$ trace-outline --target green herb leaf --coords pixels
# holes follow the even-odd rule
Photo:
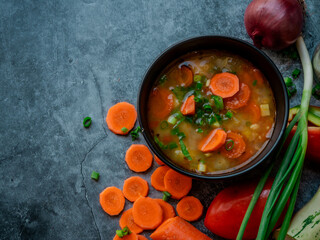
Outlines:
[[[91,179],[95,180],[96,181],[100,180],[99,179],[99,173],[94,171],[93,171],[91,175]]]
[[[203,85],[202,83],[198,82],[196,84],[196,88],[197,90],[201,90]]]
[[[167,149],[168,147],[168,146],[161,142],[157,136],[154,136],[154,139],[158,146],[162,149]]]
[[[171,197],[171,194],[169,192],[165,191],[163,193],[163,198],[162,199],[167,202]]]
[[[84,118],[83,122],[83,126],[86,128],[89,128],[92,122],[91,117],[88,117]]]
[[[177,143],[173,142],[172,142],[167,145],[169,149],[172,149],[170,150],[177,148],[178,147]]]
[[[301,72],[300,70],[296,68],[296,70],[295,68],[293,72],[292,73],[292,77],[295,78],[299,77],[299,76]]]
[[[213,95],[211,97],[214,101],[216,107],[218,111],[223,109],[224,107],[223,101],[222,97]]]
[[[230,119],[233,117],[233,113],[229,110],[228,110],[225,116]]]
[[[139,125],[138,127],[131,131],[130,134],[132,138],[132,141],[134,141],[139,138],[139,132],[141,132],[141,129]]]
[[[203,133],[203,130],[200,128],[199,128],[195,130],[199,133]]]
[[[129,130],[125,127],[124,127],[120,130],[124,133],[125,133]]]
[[[235,144],[233,140],[231,139],[229,140],[227,140],[225,145],[225,149],[228,151],[230,151],[234,148],[234,144]]]

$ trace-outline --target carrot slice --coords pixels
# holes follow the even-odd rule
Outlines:
[[[124,196],[130,201],[133,202],[141,196],[147,196],[149,190],[148,183],[148,182],[140,177],[136,176],[134,176],[129,178],[124,181],[123,192]]]
[[[172,218],[176,216],[175,211],[172,205],[167,202],[163,201],[165,200],[159,199],[155,199],[155,201],[157,201],[161,207],[163,211],[163,222],[170,218]]]
[[[163,167],[159,167],[152,173],[151,178],[151,184],[156,190],[161,191],[166,191],[166,189],[164,183],[164,177],[166,174],[169,169],[170,171],[170,168],[166,166],[161,166]]]
[[[154,158],[157,163],[157,164],[162,165],[166,165],[155,155],[154,154]]]
[[[127,227],[133,232],[137,234],[142,232],[144,230],[138,226],[134,221],[133,218],[132,208],[131,208],[124,212],[123,213],[119,221],[119,224],[122,229],[125,227]]]
[[[224,99],[224,103],[226,108],[229,109],[238,109],[246,105],[249,100],[251,93],[251,91],[248,85],[244,83],[241,83],[240,89],[238,93],[233,96],[234,97]]]
[[[191,189],[192,185],[192,180],[191,178],[178,173],[171,169],[169,170],[168,170],[164,178],[164,183],[166,191],[167,191],[171,194],[173,198],[178,200],[187,195]]]
[[[227,138],[226,142],[225,147],[221,148],[221,154],[229,158],[237,158],[241,156],[245,151],[246,150],[246,146],[245,142],[240,134],[232,132],[228,132],[227,134]],[[229,151],[226,149],[230,149]]]
[[[213,129],[208,135],[208,136],[201,140],[198,146],[199,150],[200,150],[205,153],[214,151],[218,149],[222,146],[223,146],[226,140],[227,135],[225,131],[221,129]]]
[[[144,145],[140,144],[133,144],[127,151],[126,153],[125,160],[129,168],[130,169],[135,172],[143,172],[147,170],[151,167],[152,163],[153,156],[152,155],[148,148]]]
[[[136,109],[135,109],[134,105],[130,104],[126,102],[121,102],[112,106],[108,111],[106,119],[106,124],[107,122],[108,127],[113,133],[121,135],[127,135],[132,128],[133,128],[136,121],[137,115]]]
[[[138,235],[138,240],[148,240],[145,236],[141,235]]]
[[[174,105],[174,97],[173,93],[169,90],[165,88],[155,87],[152,91],[149,98],[149,102],[148,107],[150,112],[152,116],[159,119],[163,119],[168,116],[173,109]]]
[[[193,81],[193,74],[192,70],[188,67],[184,65],[182,65],[179,72],[179,76],[177,78],[178,83],[179,81],[180,86],[188,87],[188,86],[192,85]]]
[[[246,117],[251,123],[255,123],[259,122],[259,121],[261,117],[261,112],[260,107],[253,103],[249,103],[243,110],[244,114],[245,112]]]
[[[226,98],[234,96],[239,90],[239,79],[235,74],[227,73],[220,73],[215,75],[214,75],[210,81],[210,85],[209,87],[212,93],[223,98]]]
[[[195,113],[195,106],[194,95],[189,96],[187,99],[186,99],[182,105],[180,110],[183,115],[194,115]]]
[[[123,210],[125,203],[125,199],[121,190],[115,187],[109,187],[103,190],[100,194],[100,202],[101,206],[105,212],[112,216],[117,215]]]
[[[263,84],[265,78],[261,72],[260,70],[255,68],[255,69],[252,70],[254,81],[258,82],[256,83],[259,84]]]
[[[153,232],[150,236],[153,240],[167,240],[171,239],[178,240],[212,240],[212,239],[205,235],[192,225],[178,216],[177,217],[171,218],[165,221],[157,230]]]
[[[182,199],[179,202],[176,207],[178,215],[184,219],[188,221],[194,221],[198,220],[201,216],[203,212],[203,206],[199,200],[199,199],[196,198],[192,196],[187,196]]]
[[[114,238],[112,239],[115,240],[138,240],[138,235],[137,235],[133,232],[132,231],[129,235],[125,235],[125,236],[121,238],[116,234]],[[131,230],[130,227],[129,229]]]
[[[143,229],[146,230],[151,230],[156,228],[161,224],[163,217],[163,211],[160,205],[155,200],[148,197],[140,197],[134,202],[133,207],[133,214],[134,222]]]

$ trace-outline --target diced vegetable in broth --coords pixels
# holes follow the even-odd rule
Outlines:
[[[259,69],[245,59],[230,53],[213,50],[213,51],[196,52],[185,55],[165,68],[156,81],[150,94],[152,101],[148,101],[148,119],[150,128],[156,142],[165,154],[175,163],[188,170],[203,174],[212,174],[223,171],[229,171],[246,164],[262,151],[272,135],[275,116],[275,105],[272,91],[267,80]],[[161,95],[157,98],[153,97],[155,91]]]

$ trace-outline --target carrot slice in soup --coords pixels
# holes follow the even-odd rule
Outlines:
[[[163,201],[165,200],[159,199],[155,199],[161,207],[163,211],[163,222],[170,218],[172,218],[176,216],[175,211],[172,205],[167,202]]]
[[[154,154],[154,158],[157,163],[157,164],[162,165],[166,165],[155,155]]]
[[[125,235],[125,236],[121,238],[117,235],[114,235],[116,236],[112,239],[115,240],[138,240],[138,236],[133,232],[132,231],[129,235]],[[131,230],[130,227],[129,229]]]
[[[182,86],[187,87],[191,85],[192,85],[193,81],[193,74],[192,70],[188,67],[184,65],[180,67],[178,77],[177,75],[177,80],[181,87]]]
[[[125,199],[121,190],[115,187],[109,187],[105,189],[104,190],[104,191],[100,193],[100,202],[101,206],[105,212],[112,216],[117,215],[123,210],[125,203]]]
[[[196,198],[192,196],[187,196],[182,199],[179,202],[176,207],[178,215],[184,219],[188,221],[194,221],[198,220],[201,216],[203,212],[203,206],[199,200],[199,199]]]
[[[224,99],[224,102],[226,109],[238,109],[245,106],[248,102],[250,98],[251,92],[251,91],[248,85],[244,83],[241,83],[240,90],[239,92],[232,97]]]
[[[106,119],[107,124],[109,129],[116,134],[123,135],[124,135],[128,134],[131,129],[133,128],[136,121],[137,115],[137,113],[134,106],[133,105],[126,102],[121,102],[112,106],[108,111]],[[123,129],[127,129],[124,132]]]
[[[144,145],[140,144],[133,144],[127,151],[126,153],[125,160],[128,166],[132,171],[137,172],[143,172],[147,170],[151,167],[152,163],[153,156],[152,155],[148,148]]]
[[[246,115],[247,120],[251,122],[251,123],[255,123],[259,122],[259,121],[261,117],[261,112],[260,107],[253,103],[249,103],[243,110],[243,111]]]
[[[260,70],[255,68],[255,69],[252,70],[254,81],[256,81],[257,84],[263,84],[264,80],[264,77]]]
[[[205,153],[214,151],[218,149],[223,146],[226,140],[227,136],[226,132],[224,130],[220,129],[213,129],[208,135],[208,136],[201,140],[198,146],[199,150],[200,150]]]
[[[192,179],[188,177],[178,173],[171,169],[169,170],[168,170],[164,178],[164,183],[166,191],[168,191],[172,196],[172,198],[176,199],[180,199],[188,194],[191,189],[192,185]]]
[[[164,183],[164,177],[168,170],[170,170],[170,168],[166,166],[163,166],[156,169],[151,176],[151,184],[156,190],[161,191],[166,191]]]
[[[143,229],[146,230],[152,230],[156,228],[161,224],[163,217],[163,211],[160,205],[155,200],[148,197],[140,197],[134,202],[133,207],[133,214],[134,222]]]
[[[214,75],[210,81],[210,85],[209,87],[212,93],[223,98],[226,98],[234,96],[239,90],[239,79],[235,74],[227,73],[220,73],[215,75]]]
[[[181,218],[182,217],[176,216],[178,217],[171,218],[167,220],[155,231],[150,235],[151,239],[156,240],[167,240],[171,239],[178,240],[213,240],[201,232],[191,224]]]
[[[123,188],[123,193],[126,198],[130,201],[133,202],[141,196],[147,196],[149,190],[148,183],[148,182],[140,177],[134,176],[125,180]]]
[[[141,235],[138,235],[138,240],[148,240],[145,236]]]
[[[142,232],[144,230],[138,226],[134,221],[133,218],[132,208],[131,208],[124,212],[123,213],[119,221],[119,224],[122,229],[125,227],[127,227],[133,232],[137,234]]]
[[[195,113],[195,106],[194,95],[189,96],[187,99],[186,99],[182,105],[180,110],[183,115],[194,115]]]
[[[240,134],[232,132],[228,132],[227,135],[227,137],[225,145],[222,149],[221,147],[221,154],[229,158],[237,158],[241,156],[245,151],[246,150],[246,146],[245,142]]]
[[[165,88],[155,87],[152,91],[149,98],[149,105],[148,105],[151,115],[159,119],[163,119],[168,116],[173,109],[174,105],[174,97],[173,93],[169,90]]]

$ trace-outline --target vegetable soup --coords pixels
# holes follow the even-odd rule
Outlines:
[[[171,160],[185,169],[203,174],[210,174],[232,170],[247,163],[261,152],[271,137],[275,120],[275,106],[273,94],[268,82],[259,69],[242,57],[226,52],[215,50],[210,51],[194,52],[186,55],[166,67],[155,82],[148,99],[148,123],[155,141],[162,150]]]

